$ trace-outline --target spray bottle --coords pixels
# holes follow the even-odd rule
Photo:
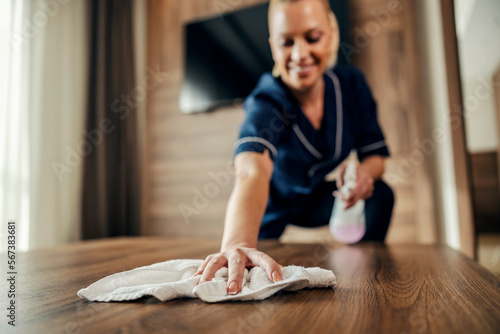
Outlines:
[[[344,178],[344,184],[339,190],[339,195],[335,199],[331,217],[329,225],[332,236],[338,241],[349,244],[359,242],[365,234],[366,228],[364,210],[365,205],[364,200],[358,200],[355,205],[345,210],[346,203],[344,199],[347,199],[350,195],[356,184],[356,164],[352,156],[351,156],[345,171]]]

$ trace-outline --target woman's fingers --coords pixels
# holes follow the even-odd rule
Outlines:
[[[207,265],[211,259],[212,259],[213,255],[209,255],[204,261],[198,268],[194,274],[193,273],[192,277],[199,275],[201,275],[204,271]]]
[[[237,248],[232,250],[216,254],[209,255],[199,267],[193,276],[202,274],[198,284],[212,280],[216,272],[223,267],[228,266],[227,294],[235,294],[240,293],[243,283],[245,268],[249,267],[258,266],[262,267],[266,272],[269,279],[274,282],[282,281],[281,266],[273,259],[268,255],[253,248]]]
[[[227,258],[221,254],[220,254],[213,256],[208,262],[199,281],[199,283],[201,283],[212,280],[216,271],[223,267],[227,265]]]
[[[358,200],[362,199],[366,199],[372,196],[374,188],[373,182],[372,178],[366,175],[358,174],[358,179],[355,187],[352,191],[350,195],[346,200],[346,205],[345,209],[352,207]]]
[[[228,294],[237,294],[241,290],[242,284],[244,277],[244,271],[246,266],[246,262],[245,255],[241,250],[236,250],[230,254],[228,264],[228,279],[227,290]]]
[[[336,183],[337,189],[339,189],[343,186],[344,182],[343,182],[345,174],[346,169],[346,165],[344,164],[341,168],[339,173],[336,178]]]
[[[272,258],[268,255],[264,253],[257,250],[253,250],[248,252],[247,256],[251,259],[252,263],[261,267],[265,270],[267,274],[269,279],[274,282],[282,281],[282,274],[280,265]]]

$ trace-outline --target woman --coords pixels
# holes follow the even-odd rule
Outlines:
[[[357,184],[346,202],[349,208],[361,199],[365,199],[366,232],[363,240],[383,241],[388,228],[394,200],[391,189],[379,180],[384,170],[384,157],[390,155],[377,122],[375,103],[361,73],[350,67],[330,69],[335,63],[339,45],[339,35],[337,23],[327,0],[271,0],[269,8],[269,40],[275,65],[272,74],[264,74],[244,104],[247,116],[241,128],[240,137],[235,144],[235,184],[227,208],[221,252],[208,256],[195,275],[201,275],[200,283],[211,280],[218,269],[228,266],[228,294],[235,294],[240,291],[245,267],[262,266],[271,281],[280,281],[282,276],[279,264],[266,254],[256,249],[258,238],[278,238],[288,223],[306,226],[318,226],[328,224],[334,200],[332,193],[336,188],[334,183],[324,181],[325,175],[341,163],[353,148],[357,150],[360,163],[357,169]],[[342,172],[336,186],[342,186]]]

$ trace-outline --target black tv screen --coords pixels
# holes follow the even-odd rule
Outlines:
[[[239,103],[248,95],[255,86],[259,78],[264,72],[272,70],[273,62],[268,41],[269,36],[267,18],[268,3],[253,6],[205,19],[187,23],[184,28],[185,75],[179,99],[180,109],[183,113],[189,113],[209,111],[225,105]],[[331,6],[337,17],[339,23],[341,42],[349,43],[349,36],[348,9],[347,0],[330,0]],[[343,64],[347,63],[346,58],[339,52],[338,63]]]

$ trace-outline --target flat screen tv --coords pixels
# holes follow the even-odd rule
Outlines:
[[[268,2],[249,7],[208,18],[187,23],[184,28],[185,74],[179,99],[180,109],[183,113],[191,113],[209,111],[225,105],[234,105],[242,102],[255,86],[259,78],[264,72],[272,70],[273,62],[268,41],[268,29],[267,16]],[[348,0],[330,0],[331,6],[337,17],[339,23],[341,42],[349,43]],[[347,63],[346,58],[339,52],[338,63],[343,64]]]

